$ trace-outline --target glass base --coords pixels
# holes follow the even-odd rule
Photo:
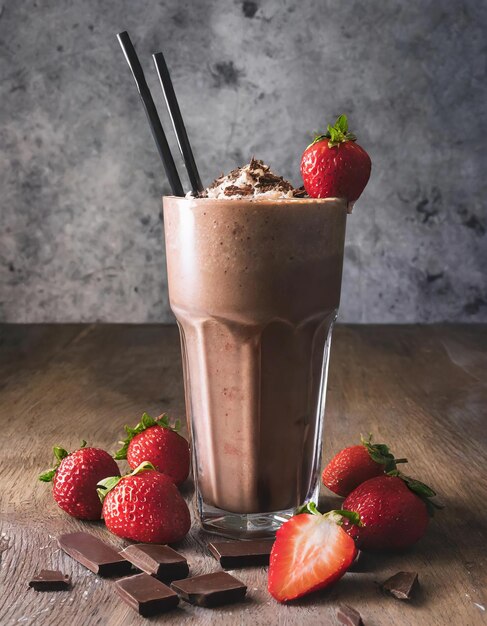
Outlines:
[[[265,513],[243,514],[234,513],[222,510],[205,504],[202,499],[198,496],[198,508],[201,524],[206,531],[234,539],[255,539],[260,538],[273,537],[282,524],[292,517],[299,507],[285,510]],[[319,482],[307,501],[311,500],[317,503],[319,492]],[[304,501],[300,506],[306,503]]]

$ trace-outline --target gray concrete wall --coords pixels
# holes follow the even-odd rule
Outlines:
[[[278,172],[299,184],[299,158],[312,133],[343,111],[374,161],[371,182],[349,220],[341,315],[342,321],[377,322],[487,321],[486,148],[486,49],[487,3],[476,0],[419,1],[385,0],[211,0],[196,2],[173,0],[0,0],[0,320],[15,322],[80,321],[170,321],[159,197],[168,189],[135,88],[114,34],[126,28],[133,38],[159,105],[161,100],[149,54],[162,49],[166,55],[204,181],[256,156],[268,162]],[[161,105],[163,122],[169,121]]]

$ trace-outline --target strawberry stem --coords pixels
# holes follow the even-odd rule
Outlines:
[[[427,485],[402,473],[398,469],[387,472],[387,476],[397,477],[403,480],[408,488],[416,495],[422,499],[426,506],[429,514],[432,518],[436,509],[443,509],[444,506],[430,499],[437,495],[435,491]]]
[[[309,501],[297,509],[295,515],[301,514],[302,513],[306,513],[316,515],[321,515],[320,511],[317,509],[317,505],[312,501]]]
[[[151,470],[155,471],[155,467],[149,461],[144,461],[136,468],[131,472],[123,476],[116,476],[108,477],[102,480],[97,483],[97,492],[101,502],[103,503],[104,499],[108,493],[110,491],[124,478],[136,475],[144,471]]]
[[[361,442],[367,450],[371,458],[377,463],[384,465],[384,470],[386,473],[390,471],[396,470],[397,463],[408,463],[407,459],[403,458],[396,460],[386,444],[378,444],[372,443],[372,435],[370,432],[367,439],[361,434]]]
[[[118,476],[108,477],[102,480],[97,483],[97,493],[102,504],[106,496],[120,481],[122,477]]]
[[[334,521],[339,525],[343,525],[345,519],[352,523],[354,525],[361,526],[363,525],[361,521],[359,513],[357,512],[346,510],[333,510],[324,514],[324,516]]]
[[[312,500],[297,509],[295,515],[303,514],[309,514],[322,516],[333,521],[339,525],[343,525],[344,518],[350,521],[352,524],[360,526],[362,525],[359,514],[357,512],[346,510],[332,510],[325,513],[321,514],[316,505]]]
[[[342,114],[337,119],[334,125],[327,125],[327,132],[324,134],[318,135],[308,147],[308,148],[318,142],[328,139],[328,146],[331,148],[347,141],[356,141],[356,136],[352,133],[348,131],[348,122],[346,114]]]

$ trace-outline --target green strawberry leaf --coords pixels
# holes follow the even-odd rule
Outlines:
[[[342,114],[337,119],[334,126],[328,126],[328,131],[330,138],[328,145],[331,149],[333,147],[349,141],[356,141],[356,136],[352,133],[348,131],[348,120],[346,115]]]
[[[316,144],[327,139],[329,148],[336,146],[349,141],[356,141],[356,136],[352,133],[348,131],[348,120],[346,115],[342,114],[337,119],[334,125],[327,125],[327,132],[316,136],[313,141],[306,149],[307,149]]]
[[[323,514],[323,517],[327,517],[342,526],[344,518],[349,520],[353,524],[358,525],[362,525],[359,513],[347,510],[332,510]],[[318,509],[316,504],[312,501],[310,501],[298,508],[295,514],[296,515],[304,513],[315,515],[322,515]]]
[[[38,476],[38,479],[43,482],[51,482],[53,479],[59,466],[63,459],[67,457],[70,453],[65,449],[59,446],[53,446],[53,452],[56,462],[53,468],[47,470]],[[82,440],[81,444],[80,449],[86,447],[86,441]]]
[[[426,506],[430,516],[434,516],[435,509],[443,509],[444,506],[430,499],[437,495],[435,491],[425,484],[404,474],[397,470],[386,472],[388,476],[398,477],[402,479],[413,493],[422,499]]]
[[[110,491],[119,483],[122,477],[120,476],[115,476],[113,477],[108,477],[102,480],[97,483],[97,493],[102,504],[104,500],[109,491]]]
[[[407,459],[404,458],[400,459],[395,459],[394,455],[390,451],[387,445],[383,444],[378,444],[372,443],[372,434],[370,434],[367,440],[361,434],[361,442],[367,450],[371,458],[377,463],[384,465],[384,469],[385,473],[395,470],[398,463],[406,463]]]
[[[308,149],[315,144],[320,142],[326,139],[330,139],[330,137],[329,133],[324,133],[326,134],[317,134],[312,142],[312,143],[307,146],[306,150]]]
[[[397,470],[394,472],[389,472],[389,475],[397,476],[401,478],[407,485],[411,491],[422,497],[430,498],[437,495],[435,491],[431,488],[425,484],[402,473]]]
[[[309,501],[297,509],[295,515],[306,513],[316,515],[321,515],[321,514],[317,508],[317,506],[313,501]]]
[[[130,441],[125,440],[123,441],[119,441],[118,443],[122,444],[122,447],[117,451],[115,453],[112,457],[116,460],[123,460],[127,458],[127,454]]]
[[[38,479],[43,482],[51,482],[53,479],[56,472],[56,469],[50,469],[40,475],[39,475]]]
[[[53,451],[54,455],[57,461],[60,462],[69,455],[68,451],[58,446],[54,446]]]
[[[337,128],[341,133],[346,134],[348,130],[348,123],[347,116],[343,114],[337,118],[337,119],[335,123],[335,128]]]
[[[415,479],[409,477],[403,476],[409,488],[417,494],[427,498],[435,497],[437,495],[435,491],[425,484]]]
[[[113,456],[114,459],[119,460],[123,460],[127,458],[128,448],[130,443],[135,436],[154,426],[159,426],[178,432],[181,427],[181,423],[179,419],[176,420],[172,426],[166,414],[162,414],[159,418],[155,419],[144,412],[140,421],[134,428],[132,428],[126,425],[124,428],[128,437],[119,442],[122,446]]]
[[[131,472],[123,476],[116,476],[108,477],[102,480],[97,483],[97,492],[101,502],[103,503],[104,499],[108,493],[110,491],[124,478],[134,476],[144,471],[151,470],[155,471],[153,464],[147,461],[144,461],[136,468]]]
[[[362,526],[361,519],[359,513],[353,511],[345,510],[336,510],[331,512],[341,516],[341,518],[344,518],[348,520],[353,524],[358,526]],[[338,523],[343,524],[343,519]]]
[[[156,421],[146,413],[144,413],[141,420],[141,423],[145,430],[149,428],[156,425]]]

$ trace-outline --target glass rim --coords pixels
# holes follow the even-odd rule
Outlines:
[[[167,195],[163,195],[162,199],[168,199],[178,201],[183,201],[201,204],[210,203],[225,204],[223,203],[236,204],[244,202],[250,204],[267,204],[265,205],[277,204],[343,204],[346,208],[349,204],[347,199],[338,197],[320,198],[314,198],[310,197],[302,198],[284,198],[252,197],[228,198],[200,198],[181,196]]]

